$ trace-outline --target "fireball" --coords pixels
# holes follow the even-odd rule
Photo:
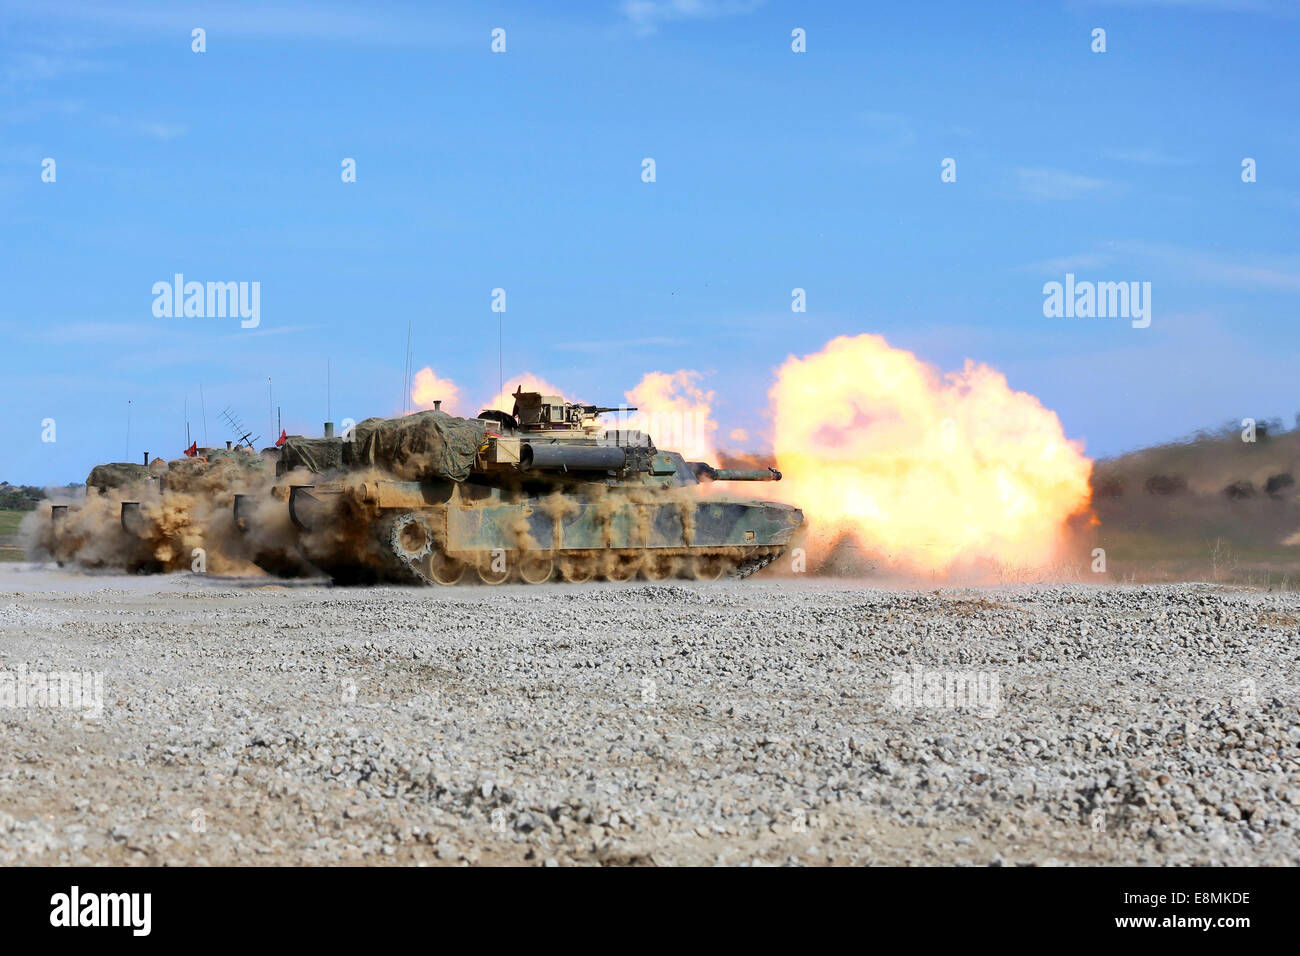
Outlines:
[[[834,338],[821,352],[784,362],[770,391],[775,458],[785,480],[771,487],[774,495],[804,508],[814,535],[851,534],[865,548],[904,568],[941,573],[958,565],[986,561],[1022,567],[1048,565],[1058,553],[1067,519],[1088,507],[1091,464],[1079,444],[1066,438],[1059,418],[1028,393],[1012,391],[1002,373],[968,360],[961,371],[943,374],[904,350],[893,348],[879,335]]]
[[[431,367],[426,367],[415,373],[411,398],[416,409],[432,409],[436,400],[441,403],[441,409],[451,414],[461,414],[460,403],[460,389],[454,381],[438,377]]]

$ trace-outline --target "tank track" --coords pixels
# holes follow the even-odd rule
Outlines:
[[[748,577],[775,561],[779,555],[779,551],[771,554],[761,555],[742,562],[729,573],[730,578],[743,579]]]

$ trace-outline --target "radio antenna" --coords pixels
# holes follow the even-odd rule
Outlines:
[[[245,444],[250,450],[254,450],[254,443],[259,437],[252,434],[228,405],[220,415],[232,433],[238,436],[235,444]]]
[[[208,437],[206,429],[206,414],[202,384],[200,384],[201,411],[202,415],[203,431],[205,447],[208,447]]]
[[[407,319],[407,353],[406,376],[404,379],[402,387],[402,414],[405,415],[411,406],[411,320]]]

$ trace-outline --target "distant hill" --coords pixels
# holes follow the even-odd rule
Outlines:
[[[0,510],[15,510],[19,511],[34,510],[40,500],[46,497],[45,489],[34,486],[27,486],[11,485],[6,481],[0,483]]]
[[[1240,427],[1235,425],[1096,462],[1092,478],[1093,507],[1100,524],[1095,530],[1096,545],[1106,549],[1110,577],[1139,580],[1213,580],[1268,586],[1300,588],[1300,430],[1282,431],[1276,421],[1256,430],[1255,442],[1243,441]]]

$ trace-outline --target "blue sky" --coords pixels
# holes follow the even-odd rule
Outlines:
[[[132,407],[130,454],[180,452],[187,399],[192,432],[201,440],[200,383],[211,443],[228,438],[216,415],[229,404],[266,437],[268,375],[288,432],[317,433],[326,415],[325,367],[332,364],[332,417],[392,414],[401,402],[408,320],[415,368],[429,365],[476,396],[496,392],[498,353],[491,289],[506,288],[504,374],[531,371],[590,400],[613,404],[649,370],[699,369],[723,426],[761,432],[772,371],[788,355],[815,352],[833,335],[874,332],[947,371],[969,357],[992,365],[1053,409],[1092,455],[1111,454],[1241,416],[1293,416],[1299,409],[1300,7],[1282,2],[767,3],[715,0],[518,4],[169,3],[8,0],[0,12],[0,208],[5,234],[0,311],[0,478],[29,483],[80,481],[93,463],[125,456],[127,401]],[[1152,282],[1152,321],[1044,318],[1042,285],[1069,272],[1087,280]],[[178,272],[193,280],[261,282],[261,325],[249,330],[230,318],[155,318],[152,285]],[[806,289],[808,312],[790,312],[792,288]],[[341,182],[342,158],[356,158],[357,183]],[[1242,158],[1256,159],[1258,182],[1241,182]],[[957,160],[957,182],[939,181],[943,158]],[[191,52],[192,28],[206,29],[207,53]],[[490,52],[495,27],[506,29],[507,53]],[[56,419],[57,442],[41,442],[42,419]],[[793,28],[806,30],[807,53],[791,52]],[[655,158],[657,182],[641,181],[642,158]],[[1106,53],[1090,51],[1095,27],[1106,29]],[[56,182],[41,182],[43,158],[56,160]]]

